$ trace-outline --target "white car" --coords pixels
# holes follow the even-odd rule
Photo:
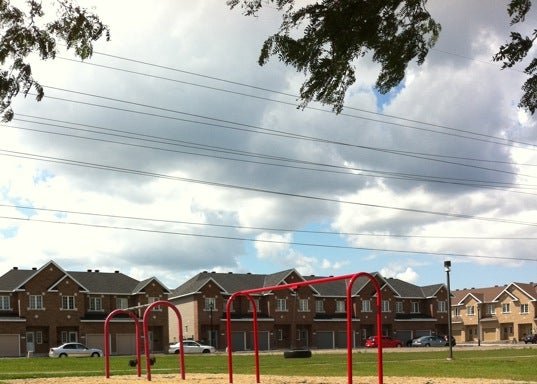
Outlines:
[[[185,354],[209,353],[213,353],[216,352],[215,347],[208,345],[204,345],[199,343],[192,340],[184,340],[181,344],[183,345]],[[180,350],[180,344],[178,341],[177,343],[171,344],[168,351],[171,354],[178,354]]]
[[[67,357],[99,357],[103,355],[102,350],[95,348],[89,348],[84,345],[80,343],[75,343],[66,343],[54,348],[50,348],[49,353],[49,357],[56,357],[60,358]]]

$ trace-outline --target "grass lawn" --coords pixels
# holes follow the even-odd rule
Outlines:
[[[447,351],[428,351],[407,353],[403,352],[384,352],[384,376],[400,376],[482,378],[507,379],[526,381],[535,381],[535,369],[537,362],[537,348],[519,349],[477,350],[455,350],[453,361],[446,361]],[[0,359],[0,381],[9,379],[69,376],[104,376],[104,358],[61,359],[41,358],[17,358],[15,359]],[[323,353],[315,351],[311,359],[284,359],[282,354],[260,355],[260,367],[261,375],[315,376],[346,376],[346,354]],[[227,354],[185,356],[186,375],[190,373],[227,373]],[[376,354],[357,352],[353,356],[353,376],[376,376]],[[157,361],[152,370],[152,374],[167,373],[178,373],[178,356],[164,355],[157,355]],[[233,355],[233,373],[254,374],[254,355]],[[136,374],[135,368],[129,367],[128,362],[133,357],[111,357],[111,375]]]

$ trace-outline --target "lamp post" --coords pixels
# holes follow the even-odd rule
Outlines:
[[[209,336],[210,342],[208,343],[212,346],[214,346],[213,335],[213,314],[214,306],[212,302],[209,304],[210,318],[210,327]]]
[[[447,277],[447,296],[448,318],[448,339],[449,351],[448,360],[453,360],[452,339],[452,324],[451,301],[450,278],[451,265],[451,261],[447,259],[444,263],[444,269],[446,273]]]

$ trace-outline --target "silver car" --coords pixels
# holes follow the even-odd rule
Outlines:
[[[216,352],[215,347],[208,345],[204,345],[199,343],[192,340],[185,340],[181,343],[178,342],[170,345],[168,352],[171,354],[178,354],[180,350],[180,344],[182,344],[184,348],[184,354],[208,353],[212,353]]]
[[[447,340],[445,338],[438,336],[422,336],[418,338],[413,340],[412,341],[412,347],[440,347],[447,346],[448,344]]]
[[[50,348],[49,353],[49,357],[56,357],[60,358],[67,357],[99,357],[103,355],[102,350],[95,348],[89,348],[82,344],[78,343],[70,342],[72,343],[65,343],[59,346],[54,348]]]

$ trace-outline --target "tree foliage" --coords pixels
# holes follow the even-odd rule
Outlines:
[[[93,42],[105,36],[108,41],[110,37],[109,28],[102,23],[99,17],[78,6],[70,0],[53,0],[54,8],[57,12],[56,16],[53,21],[47,23],[43,22],[45,14],[41,1],[35,0],[28,0],[24,2],[25,8],[11,5],[10,0],[0,0],[0,115],[3,121],[10,121],[14,115],[11,105],[12,99],[21,92],[26,97],[33,87],[36,92],[36,100],[41,100],[44,95],[43,87],[34,79],[28,57],[31,53],[37,53],[42,60],[53,59],[57,53],[57,47],[58,41],[65,44],[68,49],[73,49],[76,55],[82,59],[90,57],[93,52]]]
[[[537,30],[534,29],[531,36],[523,36],[517,32],[511,32],[510,36],[511,41],[501,46],[498,52],[494,55],[493,60],[503,62],[502,69],[510,68],[525,59],[525,58],[532,47],[537,36]],[[529,76],[522,87],[523,94],[518,106],[525,109],[534,114],[537,109],[537,58],[533,58],[523,71]],[[507,9],[508,13],[511,18],[511,25],[523,22],[531,7],[531,0],[512,0],[509,4]]]
[[[367,54],[371,54],[372,60],[380,64],[381,68],[376,83],[376,89],[383,94],[399,84],[403,80],[408,64],[415,59],[420,66],[436,42],[442,28],[431,16],[426,8],[427,0],[318,0],[302,6],[296,0],[228,0],[227,3],[232,9],[240,5],[245,15],[256,15],[262,7],[271,4],[282,12],[282,22],[277,33],[267,38],[261,49],[259,64],[264,66],[272,56],[306,74],[306,79],[300,89],[301,107],[305,106],[312,100],[331,105],[336,112],[341,112],[346,91],[356,80],[355,66],[358,60]],[[510,67],[523,60],[532,46],[537,34],[535,29],[531,37],[525,37],[515,32],[511,33],[511,42],[502,46],[494,57],[494,61],[503,61],[503,68]],[[531,76],[522,88],[523,95],[519,106],[528,110],[533,114],[537,108],[537,59],[534,59],[524,71]],[[510,0],[507,10],[512,25],[523,21],[531,6],[531,0]]]

